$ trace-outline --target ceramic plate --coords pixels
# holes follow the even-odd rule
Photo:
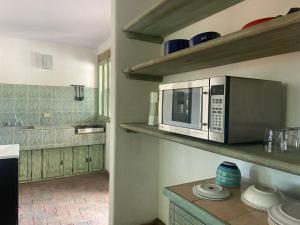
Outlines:
[[[281,225],[279,224],[278,224],[269,217],[268,218],[268,224],[271,225]]]
[[[214,184],[201,184],[193,187],[193,192],[196,193],[201,196],[210,199],[224,199],[229,197],[230,196],[230,192],[226,189],[218,185]]]
[[[195,195],[200,198],[202,199],[214,201],[220,201],[225,200],[229,198],[229,196],[224,198],[211,198],[203,196],[197,192],[198,191],[194,189],[196,189],[194,186],[193,191],[194,195]]]
[[[300,203],[286,203],[282,204],[279,204],[272,207],[268,210],[268,214],[270,218],[278,224],[281,225],[299,225],[300,223],[300,214],[299,216],[300,208]]]

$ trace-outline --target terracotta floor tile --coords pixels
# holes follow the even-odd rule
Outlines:
[[[100,173],[73,177],[22,184],[21,183],[19,190],[19,201],[20,205],[19,214],[19,225],[100,225],[108,225],[108,204],[109,200],[108,187],[108,176]]]

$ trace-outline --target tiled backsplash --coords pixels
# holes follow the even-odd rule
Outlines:
[[[84,101],[75,101],[75,92],[74,87],[41,86],[27,85],[1,84],[0,89],[1,97],[0,95],[1,113],[0,119],[2,126],[14,119],[15,113],[19,121],[22,120],[24,124],[33,125],[53,125],[90,123],[95,121],[97,108],[96,106],[97,102],[97,89],[93,88],[85,88],[85,97]],[[45,118],[44,113],[50,113],[50,118]]]

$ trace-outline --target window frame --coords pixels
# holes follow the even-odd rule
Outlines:
[[[98,58],[98,118],[103,121],[109,122],[110,120],[110,97],[111,77],[111,51],[110,49],[97,56],[99,57]]]

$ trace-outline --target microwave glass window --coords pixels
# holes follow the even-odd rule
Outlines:
[[[172,120],[174,121],[186,123],[191,123],[191,118],[192,98],[192,89],[177,89],[173,91],[173,99],[172,116]]]
[[[211,87],[211,95],[224,95],[224,85],[214,85],[212,86]]]

